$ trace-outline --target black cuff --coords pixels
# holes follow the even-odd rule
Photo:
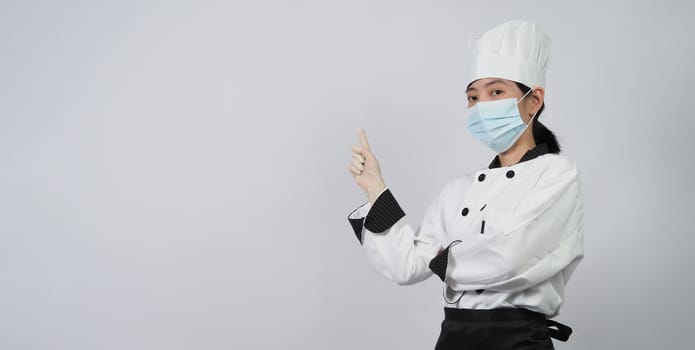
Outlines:
[[[364,218],[349,218],[348,216],[348,220],[351,225],[358,240],[360,244],[361,246],[363,242],[362,237],[362,229],[364,221]]]
[[[547,319],[546,323],[549,329],[550,337],[558,340],[563,342],[567,341],[572,333],[572,328],[566,325],[553,320]],[[551,328],[553,327],[557,327],[557,329]]]
[[[437,255],[430,261],[429,266],[430,270],[435,274],[443,281],[445,280],[445,276],[448,263],[448,257],[450,248],[452,244],[458,242],[462,242],[458,240],[450,243],[447,248],[442,251]]]
[[[366,217],[364,224],[365,228],[374,233],[380,233],[387,230],[403,217],[405,216],[405,212],[401,208],[391,192],[390,189],[387,189],[379,195]]]

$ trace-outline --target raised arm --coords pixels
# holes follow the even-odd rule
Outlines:
[[[378,197],[373,205],[368,202],[353,211],[348,218],[358,239],[362,245],[370,262],[377,272],[386,278],[400,285],[407,285],[417,283],[430,277],[433,273],[429,266],[433,258],[443,249],[447,236],[446,232],[449,221],[446,208],[446,197],[451,186],[451,181],[430,205],[423,220],[415,230],[411,224],[390,190],[386,189]]]
[[[423,280],[432,275],[428,267],[431,260],[441,249],[446,236],[445,213],[444,209],[446,188],[429,207],[422,223],[414,230],[390,189],[385,186],[378,163],[367,140],[364,130],[359,130],[360,146],[353,146],[353,156],[350,166],[350,171],[356,182],[367,195],[369,200],[349,214],[348,219],[359,241],[376,271],[384,277],[401,285],[412,284]]]

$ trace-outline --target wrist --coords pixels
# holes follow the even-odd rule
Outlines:
[[[370,203],[373,204],[378,197],[386,188],[386,187],[382,180],[378,185],[368,188],[367,192],[367,196]]]

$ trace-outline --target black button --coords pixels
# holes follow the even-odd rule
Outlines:
[[[462,213],[461,211],[462,216],[466,216],[468,214],[469,210],[466,206],[464,209],[463,207]]]
[[[478,178],[478,181],[483,182],[486,176],[483,172],[483,174],[480,174]]]
[[[508,178],[510,178],[514,177],[515,173],[513,170],[509,170],[506,174],[507,179]]]

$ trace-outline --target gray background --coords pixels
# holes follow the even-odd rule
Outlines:
[[[364,126],[387,182],[405,209],[411,224],[417,226],[430,202],[449,178],[486,166],[494,155],[468,133],[465,126],[466,40],[506,20],[522,18],[538,22],[550,33],[553,45],[546,95],[547,109],[540,119],[558,134],[565,153],[580,166],[585,204],[586,257],[571,281],[559,320],[576,329],[570,343],[556,343],[557,349],[688,349],[693,330],[694,288],[692,152],[695,47],[692,2],[658,1],[312,1],[42,1],[0,1],[0,349],[432,349],[442,318],[440,281],[435,277],[415,286],[400,287],[378,276],[369,265],[345,217],[366,199],[347,171],[358,128]]]

